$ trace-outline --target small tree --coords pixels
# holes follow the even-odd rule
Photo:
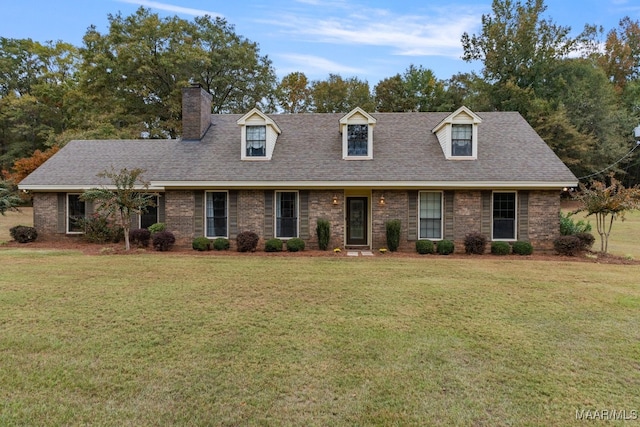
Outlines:
[[[611,176],[610,179],[611,183],[608,187],[605,182],[595,181],[588,187],[580,183],[580,191],[575,199],[581,202],[583,206],[574,212],[587,212],[587,216],[595,215],[598,234],[600,235],[602,253],[607,253],[608,249],[608,241],[614,220],[619,217],[623,222],[625,212],[631,210],[640,209],[640,188],[636,186],[629,188],[625,188],[623,184]]]
[[[15,186],[8,181],[0,181],[0,214],[4,216],[6,211],[18,211],[17,207],[21,202],[21,200],[17,193]]]
[[[151,207],[155,205],[154,201],[156,194],[147,192],[149,183],[141,180],[141,176],[144,170],[138,168],[130,170],[124,168],[119,171],[112,170],[100,172],[97,176],[110,179],[114,188],[93,188],[86,191],[81,197],[85,201],[98,202],[97,210],[112,218],[123,228],[125,241],[125,249],[130,251],[130,244],[129,235],[132,214],[140,214],[146,211],[147,207]]]

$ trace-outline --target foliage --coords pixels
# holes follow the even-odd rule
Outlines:
[[[416,243],[416,249],[417,253],[422,254],[433,254],[435,249],[434,247],[434,243],[432,241],[428,240],[417,240]]]
[[[18,195],[16,186],[8,181],[4,181],[0,180],[0,214],[4,216],[6,211],[16,211],[18,206],[20,205],[22,201]]]
[[[154,223],[148,227],[148,229],[152,235],[153,234],[166,230],[166,224],[164,223]]]
[[[491,253],[495,255],[508,255],[511,251],[511,247],[508,242],[500,241],[493,241],[491,244]]]
[[[393,220],[390,220],[385,223],[386,235],[386,240],[388,249],[392,252],[396,252],[400,244],[401,226],[401,222],[398,218]]]
[[[259,236],[255,232],[249,231],[243,231],[237,235],[236,242],[238,252],[253,252],[256,250],[259,239]]]
[[[37,231],[34,227],[19,225],[10,228],[10,234],[13,239],[20,243],[26,243],[31,242],[36,240],[38,235]]]
[[[273,238],[268,240],[265,243],[265,251],[268,252],[278,252],[282,251],[283,245],[283,241],[277,238]]]
[[[129,232],[131,225],[131,218],[133,214],[141,214],[149,207],[154,206],[156,195],[148,192],[149,183],[142,180],[144,170],[136,168],[129,170],[125,168],[118,171],[111,167],[111,170],[101,172],[97,176],[108,180],[115,189],[111,189],[104,186],[100,188],[92,188],[83,193],[81,198],[86,201],[94,201],[98,203],[96,210],[113,219],[123,230],[125,239],[125,249],[130,250]]]
[[[329,246],[331,234],[330,233],[330,223],[328,219],[320,218],[317,221],[316,232],[318,240],[318,245],[320,250],[327,250]]]
[[[140,247],[148,247],[150,243],[151,238],[151,234],[149,230],[143,228],[141,229],[133,229],[129,231],[129,239],[131,244]]]
[[[360,80],[356,77],[345,79],[336,74],[330,74],[329,79],[322,81],[314,81],[311,85],[311,91],[313,102],[312,111],[318,113],[335,113],[340,112],[345,113],[350,111],[356,107],[360,107],[366,111],[375,111],[375,104],[370,92],[368,82]]]
[[[175,242],[175,237],[173,233],[169,231],[160,231],[162,232],[155,233],[152,238],[152,243],[155,250],[160,251],[169,251]]]
[[[18,184],[27,176],[41,165],[52,156],[59,151],[60,147],[58,146],[54,146],[43,151],[36,149],[31,156],[19,159],[14,162],[11,171],[12,172],[2,171],[5,178],[12,181],[17,184]]]
[[[574,213],[570,212],[566,213],[560,212],[560,235],[574,235],[578,233],[589,232],[591,231],[591,224],[581,219],[576,222],[572,217]]]
[[[575,235],[562,235],[553,240],[554,249],[561,255],[570,256],[576,256],[582,249],[583,245],[580,239]]]
[[[573,235],[576,237],[580,240],[581,244],[580,250],[585,251],[590,250],[592,247],[595,241],[595,237],[591,233],[585,232],[580,232]]]
[[[308,79],[304,73],[298,72],[293,72],[283,77],[276,89],[275,96],[280,107],[286,113],[303,113],[308,111],[311,104],[311,92]]]
[[[216,238],[213,242],[213,247],[214,249],[219,251],[221,250],[225,250],[229,249],[230,245],[230,244],[229,240],[225,238],[219,237],[220,238]]]
[[[443,239],[437,243],[436,250],[437,253],[441,255],[447,255],[452,254],[455,250],[455,245],[453,241],[447,239]]]
[[[625,188],[623,184],[612,176],[610,176],[610,185],[600,181],[593,181],[589,187],[580,183],[580,189],[575,199],[581,202],[582,205],[576,212],[586,211],[587,216],[594,215],[596,219],[596,225],[601,243],[600,251],[607,254],[608,246],[608,241],[613,223],[615,219],[619,218],[624,222],[624,216],[627,211],[636,209],[640,209],[640,187]]]
[[[514,254],[521,255],[531,255],[533,252],[533,247],[531,243],[530,242],[522,241],[517,241],[513,243],[512,247],[512,251]]]
[[[292,239],[288,239],[286,243],[287,251],[291,252],[295,252],[302,251],[305,249],[305,241],[299,238],[290,238]]]
[[[487,237],[481,233],[477,232],[473,232],[466,235],[464,240],[465,252],[467,254],[484,254],[487,243]]]
[[[199,236],[199,237],[194,238],[192,242],[192,249],[199,251],[207,251],[211,249],[211,241],[207,238],[203,236]]]
[[[115,223],[107,216],[98,212],[86,217],[77,219],[78,224],[84,231],[82,238],[84,240],[93,243],[107,243],[111,242],[116,243],[122,240],[124,231],[122,227]]]
[[[375,98],[377,111],[384,112],[415,112],[440,111],[445,103],[443,101],[445,89],[445,84],[436,78],[432,70],[426,69],[421,66],[416,67],[413,63],[402,75],[398,74],[395,76],[385,79],[375,86]]]

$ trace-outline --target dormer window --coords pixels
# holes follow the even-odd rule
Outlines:
[[[463,106],[440,122],[432,131],[437,137],[443,151],[445,158],[449,160],[473,160],[477,159],[478,153],[478,126],[483,120],[470,110]]]
[[[342,135],[343,159],[350,160],[364,160],[373,159],[373,129],[377,120],[360,108],[358,106],[340,120],[340,131]]]
[[[274,151],[277,138],[281,131],[277,125],[273,120],[256,108],[255,108],[238,120],[237,123],[241,129],[241,160],[270,160]]]

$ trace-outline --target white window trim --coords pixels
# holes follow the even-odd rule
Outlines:
[[[274,151],[278,136],[281,134],[281,130],[273,120],[256,108],[254,108],[237,121],[237,123],[240,127],[241,131],[241,160],[252,161],[267,161],[271,160]],[[265,126],[266,133],[265,138],[265,156],[246,156],[246,130],[247,126]]]
[[[423,190],[418,192],[417,209],[417,224],[418,240],[424,240],[439,241],[444,239],[444,193],[441,191],[435,191]],[[420,226],[420,193],[440,193],[440,217],[440,224],[441,238],[437,239],[425,237],[421,237],[420,234],[421,227]]]
[[[442,149],[445,159],[450,160],[463,161],[476,160],[478,156],[479,141],[478,136],[478,129],[482,119],[466,107],[462,106],[439,123],[432,131],[437,137]],[[452,153],[453,148],[452,145],[453,134],[452,129],[454,124],[472,124],[472,156],[453,156]]]
[[[225,238],[229,239],[229,191],[225,190],[209,190],[205,191],[203,207],[204,233],[204,237],[210,239]],[[207,193],[225,193],[225,209],[227,214],[226,221],[226,228],[227,234],[222,236],[208,236],[207,219]]]
[[[299,191],[277,190],[274,195],[274,199],[273,214],[274,220],[273,224],[274,232],[273,234],[275,238],[286,240],[293,238],[298,238],[300,233],[300,200]],[[278,229],[277,225],[278,215],[277,217],[278,207],[278,193],[296,193],[296,235],[291,237],[286,237],[278,236],[277,233]]]
[[[514,242],[518,240],[518,191],[493,191],[491,197],[491,237],[492,241],[497,241]],[[514,194],[514,238],[494,238],[494,214],[494,194]]]
[[[69,196],[80,196],[83,194],[81,193],[67,193],[66,196],[66,205],[65,234],[78,235],[84,234],[84,232],[80,231],[70,231],[70,209]],[[87,203],[85,200],[85,217],[86,219],[87,211]]]
[[[377,120],[366,112],[361,107],[357,107],[340,119],[340,131],[342,135],[342,156],[343,160],[373,160],[373,131]],[[363,125],[366,124],[368,132],[367,151],[367,155],[348,155],[348,125]]]

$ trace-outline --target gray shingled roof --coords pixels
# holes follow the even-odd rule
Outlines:
[[[482,119],[478,133],[478,159],[473,161],[446,161],[436,137],[431,131],[449,113],[374,113],[377,123],[374,129],[373,160],[343,161],[339,121],[345,114],[303,114],[269,115],[282,130],[271,161],[241,161],[241,128],[235,123],[242,115],[212,115],[212,126],[201,141],[159,140],[120,140],[72,141],[22,182],[21,187],[52,185],[85,187],[108,184],[97,179],[96,174],[112,166],[117,169],[138,167],[146,170],[145,178],[152,182],[228,181],[236,184],[247,181],[293,181],[311,184],[316,181],[348,182],[373,181],[392,186],[394,182],[480,182],[525,183],[539,182],[556,183],[560,186],[577,182],[576,178],[520,115],[514,112],[476,112]]]

